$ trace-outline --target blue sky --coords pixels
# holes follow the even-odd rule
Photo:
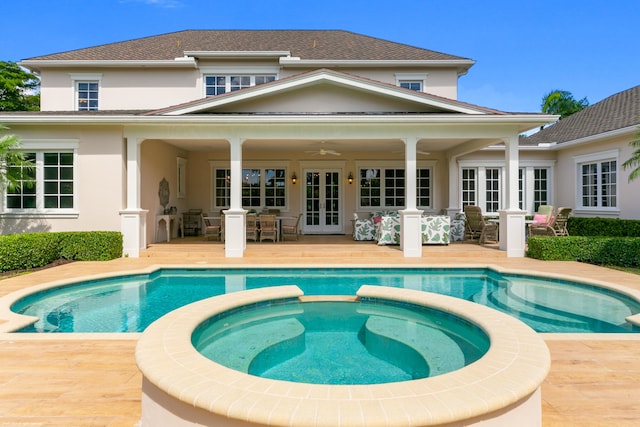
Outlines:
[[[640,4],[635,0],[611,0],[607,2],[592,0],[494,0],[411,0],[399,1],[323,0],[319,1],[289,0],[230,1],[210,0],[31,0],[26,2],[11,0],[2,3],[3,35],[0,39],[0,61],[16,61],[35,56],[188,29],[341,29],[473,59],[477,63],[459,81],[459,100],[511,112],[538,112],[544,95],[554,89],[570,91],[576,99],[586,98],[592,104],[618,92],[640,84]]]

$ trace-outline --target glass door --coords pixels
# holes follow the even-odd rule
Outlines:
[[[342,223],[341,182],[342,184],[341,171],[333,169],[310,169],[304,171],[305,195],[304,205],[305,207],[305,221],[303,225],[303,232],[306,234],[334,234],[343,232]]]

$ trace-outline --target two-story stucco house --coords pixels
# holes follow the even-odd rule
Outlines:
[[[485,211],[500,214],[500,247],[511,256],[524,256],[524,216],[541,204],[569,198],[558,188],[571,172],[557,169],[568,162],[546,144],[520,151],[519,134],[554,121],[557,117],[534,113],[508,113],[457,101],[457,80],[471,69],[473,60],[343,31],[200,31],[179,32],[25,59],[21,65],[41,75],[41,111],[0,115],[0,121],[21,138],[23,149],[36,160],[35,188],[2,195],[0,214],[3,234],[34,231],[119,230],[124,234],[124,254],[135,257],[158,237],[158,215],[174,205],[178,213],[197,208],[207,212],[225,211],[225,255],[241,258],[246,247],[244,229],[247,210],[277,209],[293,217],[302,214],[301,229],[306,234],[350,234],[352,213],[379,210],[400,210],[402,223],[401,246],[406,257],[421,256],[420,214],[457,213],[466,204],[479,204]],[[169,184],[169,199],[165,207],[159,200],[159,183],[164,180]]]

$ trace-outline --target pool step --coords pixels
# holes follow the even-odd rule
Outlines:
[[[413,357],[415,353],[426,362],[426,375],[433,376],[459,369],[465,365],[465,357],[457,342],[443,332],[428,326],[393,318],[371,315],[365,325],[366,332],[365,337],[365,345],[368,350],[379,357],[392,357],[397,360],[386,360],[397,366],[412,366],[420,368]],[[397,345],[396,342],[415,351],[416,352],[398,351],[390,351],[388,347]],[[416,372],[416,377],[425,376],[422,372]]]
[[[301,344],[304,351],[304,338],[305,328],[298,320],[291,318],[261,322],[255,325],[247,325],[240,329],[236,329],[232,334],[218,338],[211,344],[199,350],[204,356],[220,364],[242,372],[248,373],[251,364],[259,354],[276,345],[280,346],[288,340],[294,346]]]

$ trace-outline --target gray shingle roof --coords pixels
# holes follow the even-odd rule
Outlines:
[[[527,145],[536,145],[540,143],[562,143],[640,124],[640,85],[613,95],[574,114],[520,141]]]
[[[169,60],[184,56],[184,51],[290,51],[292,56],[308,60],[470,60],[465,58],[442,53],[341,30],[187,30],[53,54],[29,58],[27,60]]]

